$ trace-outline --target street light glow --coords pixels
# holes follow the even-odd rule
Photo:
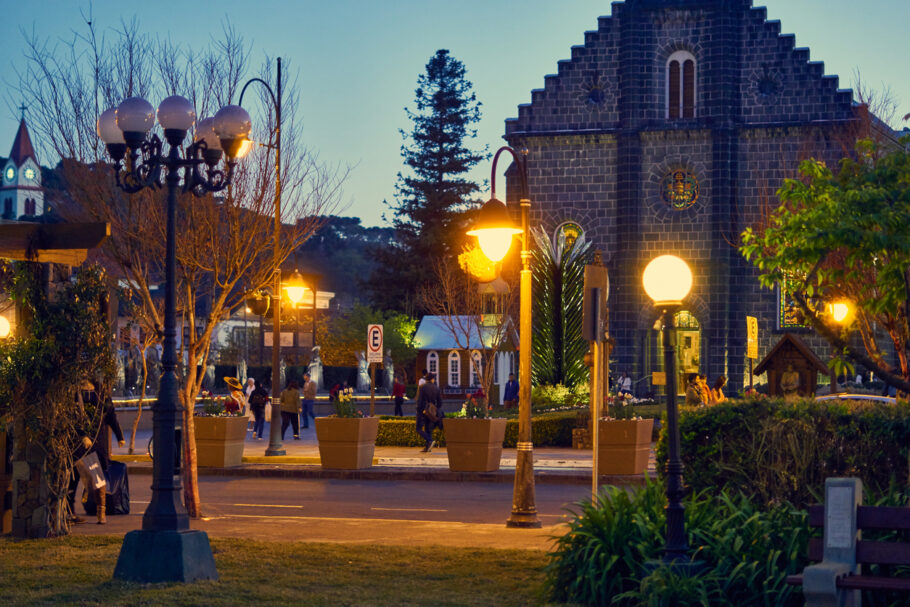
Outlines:
[[[509,216],[506,205],[494,197],[484,204],[479,211],[473,228],[466,233],[470,236],[477,236],[479,245],[484,254],[493,262],[499,262],[505,257],[511,245],[512,235],[521,234],[522,230],[516,226]]]
[[[835,322],[839,324],[846,324],[852,312],[852,305],[848,302],[837,302],[828,304],[828,313]]]
[[[0,339],[4,339],[9,337],[11,330],[10,321],[4,316],[0,316]]]
[[[511,246],[512,241],[512,237],[515,232],[510,228],[491,228],[475,231],[479,245],[484,254],[493,262],[499,262],[504,258]]]
[[[296,306],[302,301],[306,290],[306,286],[302,275],[296,269],[294,273],[291,277],[283,286],[283,288],[286,292],[288,297],[292,303]]]
[[[693,279],[691,271],[685,261],[673,255],[662,255],[652,260],[645,269],[642,278],[644,288],[649,297],[657,304],[681,303],[691,290]]]

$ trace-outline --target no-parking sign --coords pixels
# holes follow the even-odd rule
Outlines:
[[[368,324],[367,341],[367,363],[381,363],[383,358],[383,325],[379,324]]]

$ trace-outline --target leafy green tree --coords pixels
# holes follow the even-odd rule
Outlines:
[[[365,305],[358,304],[348,313],[335,316],[318,328],[322,359],[325,364],[331,366],[357,366],[357,361],[355,353],[366,349],[366,333],[368,324],[382,324],[384,348],[392,350],[391,354],[396,370],[411,370],[417,355],[413,340],[417,324],[415,319],[404,314],[377,310]]]
[[[554,244],[542,228],[532,231],[537,245],[533,250],[533,313],[532,318],[534,338],[532,350],[532,380],[534,384],[561,384],[571,387],[588,380],[589,371],[583,360],[589,344],[582,338],[584,267],[589,262],[590,244],[582,235],[569,243],[562,235]]]
[[[396,242],[390,246],[376,248],[377,265],[367,285],[375,305],[383,309],[406,310],[414,303],[418,287],[432,280],[433,272],[439,261],[457,255],[461,239],[459,218],[471,196],[480,189],[476,183],[464,177],[472,167],[487,156],[486,149],[474,150],[466,146],[465,140],[477,137],[473,127],[481,118],[480,108],[463,64],[451,56],[448,50],[440,49],[427,63],[425,72],[419,76],[415,96],[415,110],[404,109],[413,126],[410,133],[400,130],[405,142],[400,149],[409,173],[399,173],[394,203],[385,202],[392,213],[392,224],[396,231]]]
[[[778,192],[782,204],[771,214],[767,225],[743,232],[742,254],[760,270],[760,283],[770,289],[786,278],[800,285],[793,294],[795,301],[811,325],[836,348],[842,357],[872,370],[888,383],[910,393],[910,332],[907,327],[910,304],[910,197],[910,153],[903,147],[885,151],[871,141],[865,140],[858,143],[855,157],[842,159],[837,173],[816,159],[805,160],[800,166],[800,179],[787,179]],[[853,346],[843,331],[831,323],[826,315],[826,304],[848,299],[856,309],[856,317],[852,327],[859,331],[865,348]],[[883,330],[892,343],[898,359],[898,366],[890,365],[878,340],[882,337],[876,327]]]

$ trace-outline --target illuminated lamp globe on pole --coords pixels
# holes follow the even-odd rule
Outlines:
[[[512,511],[506,525],[512,527],[540,527],[536,509],[533,466],[533,448],[531,426],[531,393],[532,307],[532,280],[530,264],[531,253],[530,248],[529,215],[531,202],[529,197],[526,149],[519,155],[512,147],[504,146],[494,154],[491,175],[491,199],[481,207],[473,227],[467,234],[478,238],[479,247],[491,261],[497,262],[504,258],[511,245],[512,236],[522,234],[520,285],[519,411],[519,433],[518,437]],[[521,187],[520,193],[521,227],[516,226],[509,216],[506,205],[497,199],[495,189],[496,163],[502,152],[510,152],[518,169]]]
[[[176,339],[176,215],[178,190],[199,197],[223,190],[230,185],[235,167],[251,129],[250,116],[238,106],[226,106],[215,115],[213,129],[209,118],[199,122],[194,142],[184,146],[186,135],[196,122],[195,108],[188,99],[176,95],[164,99],[157,108],[157,119],[170,150],[163,152],[164,143],[158,134],[149,134],[156,121],[156,109],[147,101],[139,97],[129,98],[98,116],[97,131],[113,161],[111,166],[116,185],[127,194],[167,186],[164,331],[161,388],[153,409],[153,438],[155,446],[151,500],[142,518],[142,529],[129,532],[125,537],[114,572],[114,578],[148,583],[218,578],[207,534],[189,528],[189,518],[182,500],[183,409],[178,394]]]
[[[303,277],[297,269],[287,282],[283,284],[283,288],[287,294],[289,299],[294,304],[295,308],[303,299],[307,287]]]
[[[689,559],[682,500],[684,492],[682,463],[680,457],[680,445],[677,402],[676,350],[671,337],[675,315],[680,309],[692,286],[693,281],[692,272],[684,260],[672,255],[662,255],[652,260],[643,271],[643,287],[660,314],[663,328],[662,340],[666,378],[668,437],[667,484],[666,490],[668,503],[666,509],[667,531],[663,560],[667,562],[687,563]]]
[[[829,318],[845,332],[852,321],[854,314],[854,307],[851,301],[842,300],[826,304],[826,310]],[[839,392],[838,379],[840,368],[835,366],[838,354],[837,350],[835,347],[832,362],[830,369],[831,394]]]

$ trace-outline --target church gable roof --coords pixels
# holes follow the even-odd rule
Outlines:
[[[853,119],[853,91],[839,88],[838,77],[824,74],[824,63],[810,60],[809,49],[796,47],[794,34],[781,34],[780,21],[768,20],[766,8],[752,8],[752,0],[628,0],[612,3],[612,15],[597,18],[597,30],[584,32],[584,44],[571,47],[571,58],[557,62],[558,73],[545,76],[543,88],[531,91],[531,103],[518,106],[518,117],[506,120],[506,136],[532,134],[594,134],[635,127],[664,129],[667,122],[665,64],[675,51],[684,50],[694,55],[696,62],[695,118],[679,122],[691,128],[729,119],[744,126],[772,123],[807,124],[822,121]]]
[[[30,158],[37,164],[39,164],[24,118],[20,122],[19,128],[15,137],[12,148],[10,152],[10,159],[18,166],[22,166],[26,159]]]

